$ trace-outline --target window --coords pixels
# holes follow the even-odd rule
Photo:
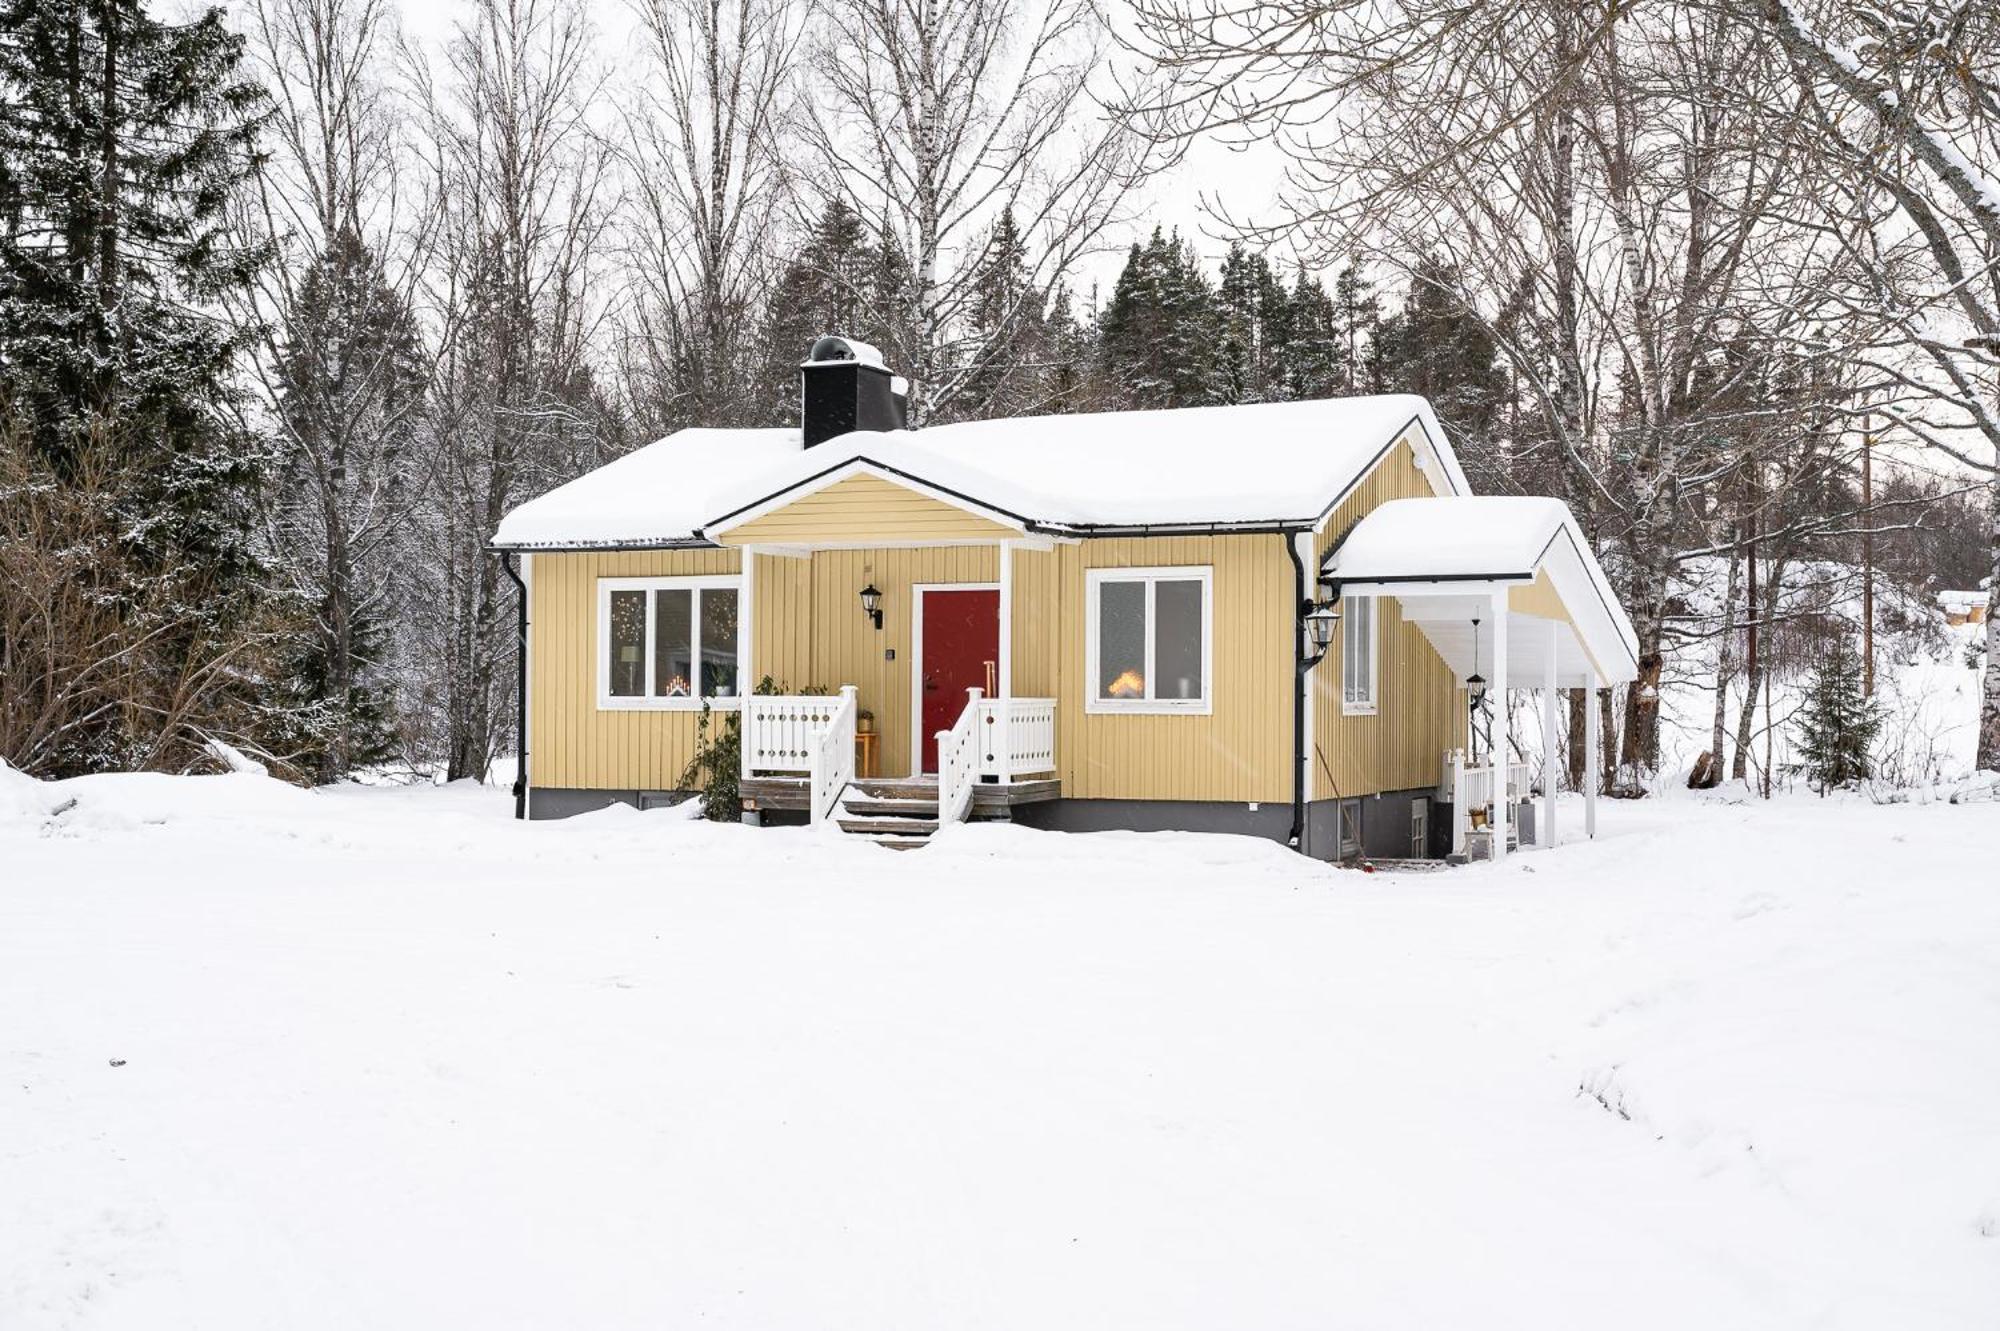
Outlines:
[[[1369,714],[1375,712],[1377,679],[1376,656],[1377,638],[1375,597],[1346,597],[1344,601],[1342,620],[1342,672],[1343,712],[1350,714]]]
[[[698,708],[704,698],[718,705],[733,705],[739,691],[738,640],[738,581],[735,577],[611,578],[598,580],[600,637],[599,700],[600,708]]]
[[[1088,711],[1183,712],[1208,713],[1211,709],[1211,568],[1204,566],[1164,568],[1090,570],[1087,574],[1087,671],[1093,687],[1086,704]]]

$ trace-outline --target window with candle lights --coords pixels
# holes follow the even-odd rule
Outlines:
[[[740,689],[738,654],[739,578],[719,577],[599,578],[599,706],[612,709],[658,708],[669,709],[735,705]]]
[[[1086,709],[1096,712],[1210,712],[1212,569],[1206,565],[1162,568],[1089,570],[1087,574],[1087,676],[1092,685]]]

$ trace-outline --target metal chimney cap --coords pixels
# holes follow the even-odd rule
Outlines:
[[[811,347],[805,364],[836,364],[852,362],[878,369],[885,369],[881,353],[872,345],[850,338],[830,334],[818,338]]]

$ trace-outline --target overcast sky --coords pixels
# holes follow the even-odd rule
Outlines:
[[[1227,244],[1211,238],[1218,225],[1201,209],[1203,195],[1220,193],[1240,215],[1260,210],[1273,199],[1281,167],[1276,152],[1267,148],[1234,150],[1215,143],[1198,146],[1180,166],[1160,174],[1133,201],[1130,233],[1116,237],[1115,252],[1107,253],[1080,275],[1082,287],[1095,280],[1107,291],[1121,264],[1126,243],[1146,237],[1155,224],[1181,229],[1207,254],[1219,256]],[[469,6],[464,0],[399,0],[406,35],[430,47],[440,46]],[[628,0],[576,0],[589,7],[599,35],[598,50],[604,58],[630,48],[634,17]],[[1124,0],[1107,0],[1114,7]]]

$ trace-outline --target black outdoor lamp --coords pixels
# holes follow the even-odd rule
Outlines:
[[[1301,605],[1305,625],[1316,653],[1300,661],[1301,672],[1310,670],[1326,657],[1340,616],[1338,594],[1321,601],[1304,601]]]
[[[1332,602],[1321,602],[1305,617],[1313,644],[1323,653],[1330,645],[1340,617]]]
[[[1474,640],[1473,660],[1474,672],[1466,681],[1469,707],[1469,713],[1478,713],[1488,693],[1488,683],[1484,677],[1477,673],[1479,619],[1475,617],[1472,621]],[[1476,764],[1478,760],[1477,745],[1477,729],[1475,725],[1471,730],[1472,752],[1472,761]]]
[[[1481,702],[1486,700],[1486,675],[1480,674],[1480,622],[1476,619],[1472,624],[1472,675],[1466,679],[1466,697],[1476,712]]]
[[[883,613],[880,607],[881,599],[881,591],[871,582],[859,592],[865,616],[871,619],[875,628],[879,631],[883,626]]]

